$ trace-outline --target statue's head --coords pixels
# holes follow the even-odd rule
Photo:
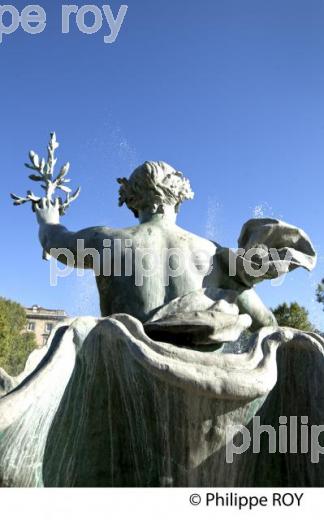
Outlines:
[[[147,161],[136,169],[131,175],[129,179],[123,178],[116,179],[121,186],[119,190],[119,205],[121,206],[125,203],[137,218],[140,212],[159,213],[164,213],[166,207],[173,206],[176,213],[178,212],[180,204],[185,200],[193,199],[194,195],[191,189],[189,180],[184,177],[182,173],[176,170],[171,166],[164,162],[151,162]]]

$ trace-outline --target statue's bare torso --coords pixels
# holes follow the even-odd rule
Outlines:
[[[101,311],[104,316],[119,312],[129,313],[143,321],[147,319],[160,307],[168,303],[173,299],[203,287],[209,264],[212,260],[217,248],[216,244],[186,231],[174,224],[159,222],[147,222],[134,227],[113,231],[108,228],[102,228],[97,232],[98,248],[103,252],[103,240],[111,239],[111,275],[105,276],[102,272],[96,277],[100,298]],[[110,261],[106,249],[106,262]],[[217,277],[214,272],[215,283]]]

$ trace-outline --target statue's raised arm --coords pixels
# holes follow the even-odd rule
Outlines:
[[[38,219],[40,226],[40,237],[42,242],[45,241],[44,225],[49,224],[58,224],[60,216],[64,215],[73,201],[77,199],[80,193],[80,187],[73,193],[69,186],[70,180],[66,177],[70,168],[70,163],[68,162],[62,166],[56,178],[54,174],[57,159],[54,154],[59,146],[55,132],[50,133],[50,140],[47,147],[47,160],[44,158],[40,158],[38,154],[33,151],[29,152],[30,163],[25,163],[26,167],[34,172],[28,176],[33,181],[42,183],[41,186],[45,193],[45,197],[37,196],[31,190],[27,191],[26,197],[22,197],[12,193],[10,197],[14,200],[14,205],[18,206],[30,202],[32,206],[33,211],[37,213]],[[65,201],[61,195],[56,196],[57,189],[65,194]],[[48,251],[44,246],[44,258],[48,259]],[[65,244],[61,243],[60,247],[67,247]]]
[[[80,193],[80,188],[73,192],[69,186],[70,181],[67,177],[70,167],[69,161],[62,166],[56,177],[54,172],[57,161],[55,153],[59,145],[54,131],[50,136],[47,151],[47,159],[41,158],[33,151],[29,152],[30,163],[24,165],[34,172],[28,176],[32,181],[39,182],[45,193],[43,197],[36,195],[32,190],[27,191],[26,196],[22,197],[11,193],[14,205],[18,206],[30,202],[33,210],[36,214],[39,227],[39,237],[43,250],[43,258],[48,260],[51,255],[61,262],[76,267],[93,268],[94,257],[90,255],[77,255],[80,248],[84,251],[85,249],[92,248],[100,250],[100,243],[102,249],[102,241],[106,236],[101,236],[100,228],[89,228],[76,232],[69,231],[60,222],[60,217],[64,215],[70,206],[78,197]],[[65,193],[65,199],[61,195]]]
[[[39,227],[39,238],[45,254],[57,259],[64,264],[85,269],[90,269],[94,268],[94,261],[99,257],[99,253],[102,249],[103,240],[108,237],[102,233],[104,229],[107,233],[108,228],[94,227],[87,228],[76,232],[70,231],[64,226],[60,224],[60,203],[57,198],[52,204],[45,197],[41,201],[35,204],[35,211]],[[87,251],[94,252],[94,254],[86,254]],[[98,267],[100,262],[98,260]]]

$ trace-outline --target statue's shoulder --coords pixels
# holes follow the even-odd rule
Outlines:
[[[129,238],[130,234],[124,231],[126,230],[111,227],[107,226],[96,226],[92,227],[84,228],[76,234],[94,245],[99,247],[103,245],[103,241],[108,239],[112,240]]]
[[[107,226],[92,226],[94,227],[89,227],[81,229],[78,234],[87,235],[92,238],[99,238],[104,237],[108,235],[111,235],[112,231],[112,229]]]
[[[216,250],[219,245],[215,242],[205,237],[196,234],[180,227],[176,225],[174,231],[173,231],[175,235],[179,241],[186,241],[190,248],[198,248],[212,253],[216,251]]]

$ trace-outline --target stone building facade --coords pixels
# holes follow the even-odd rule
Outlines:
[[[26,331],[35,333],[38,347],[43,347],[46,343],[49,336],[52,330],[58,321],[64,320],[68,316],[64,310],[52,310],[43,308],[36,305],[32,305],[34,306],[25,308],[27,318],[27,322]]]

